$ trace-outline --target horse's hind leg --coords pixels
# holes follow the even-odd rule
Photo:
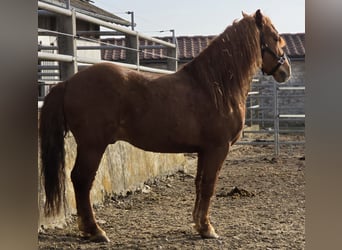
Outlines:
[[[88,236],[91,241],[109,241],[108,237],[107,237],[105,232],[98,226],[95,220],[89,196],[92,185],[94,179],[100,162],[103,154],[105,150],[106,146],[102,146],[94,145],[90,146],[78,145],[77,148],[77,155],[75,165],[71,173],[71,177],[74,188],[75,194],[79,228],[84,234],[87,238]]]
[[[209,217],[209,210],[211,198],[214,193],[216,182],[223,162],[228,152],[229,146],[223,146],[225,147],[207,149],[203,151],[198,154],[198,162],[197,175],[195,180],[196,188],[196,197],[195,206],[193,212],[193,217],[195,225],[195,228],[200,234],[203,238],[219,238],[210,222]]]

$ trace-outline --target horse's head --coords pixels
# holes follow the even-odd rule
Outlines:
[[[290,78],[291,74],[291,68],[289,60],[285,54],[283,49],[286,44],[285,40],[281,37],[269,18],[265,16],[263,16],[259,9],[253,16],[255,20],[257,26],[260,32],[260,44],[262,59],[262,64],[261,68],[262,72],[268,75],[272,75],[277,82],[285,82]],[[247,15],[243,13],[244,16]]]

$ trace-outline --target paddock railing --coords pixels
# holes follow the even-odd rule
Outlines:
[[[78,71],[79,67],[101,62],[107,62],[117,64],[134,70],[165,74],[169,74],[175,72],[178,66],[177,47],[176,43],[170,43],[160,39],[154,38],[111,22],[105,21],[90,15],[82,11],[71,9],[68,3],[59,6],[45,1],[38,1],[38,13],[50,16],[56,16],[58,30],[54,30],[38,28],[38,35],[42,40],[44,36],[47,44],[38,44],[38,107],[40,107],[45,96],[48,92],[51,86],[60,81],[67,79]],[[80,31],[76,30],[76,20],[80,20],[97,25],[111,31],[111,34],[118,36],[124,36],[126,39],[126,46],[122,46],[126,51],[126,62],[120,62],[106,61],[101,59],[101,50],[109,47],[114,49],[118,47],[112,44],[102,42],[100,39],[90,38],[87,36],[86,31]],[[139,53],[147,53],[143,47],[138,44],[140,39],[151,41],[156,44],[155,47],[167,47],[167,53],[166,57],[167,65],[167,70],[159,69],[140,65]],[[96,50],[99,56],[94,56]],[[99,38],[102,32],[99,31]],[[108,34],[108,31],[103,31]]]
[[[304,107],[305,87],[297,84],[293,86],[280,85],[274,82],[259,83],[256,79],[252,83],[252,87],[253,91],[250,91],[248,96],[246,110],[246,128],[244,129],[242,139],[236,143],[239,145],[274,145],[274,155],[280,155],[281,145],[290,144],[292,145],[305,143],[305,114]],[[249,136],[251,134],[255,136]]]

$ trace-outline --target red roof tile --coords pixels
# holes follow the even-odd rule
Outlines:
[[[178,49],[178,56],[179,60],[191,60],[201,52],[204,48],[208,46],[209,42],[215,37],[213,36],[181,36],[177,37]],[[287,45],[285,49],[286,54],[291,58],[305,58],[305,49],[304,45],[305,39],[305,33],[299,33],[297,34],[282,34],[282,36],[286,41]],[[152,49],[143,49],[140,53],[140,60],[160,60],[166,58],[167,53],[165,48],[154,48]],[[122,61],[126,59],[126,50],[122,48],[117,48],[113,49],[106,49],[102,50],[102,59],[106,60],[115,61]],[[125,39],[121,38],[122,39],[106,39],[101,41],[117,46],[125,46]],[[144,40],[140,40],[140,45],[156,45],[156,43],[150,41]],[[161,39],[170,42],[172,41],[172,37],[162,37]]]

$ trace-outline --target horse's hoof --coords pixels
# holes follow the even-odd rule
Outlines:
[[[215,239],[219,238],[219,235],[216,233],[214,228],[209,224],[206,230],[205,229],[201,229],[200,227],[195,224],[193,226],[199,233],[203,239]]]
[[[89,240],[93,242],[110,242],[109,238],[104,234],[96,234],[98,235],[93,235],[89,237]]]
[[[202,238],[205,239],[215,239],[219,238],[219,236],[214,230],[212,231],[204,232],[200,233]]]

